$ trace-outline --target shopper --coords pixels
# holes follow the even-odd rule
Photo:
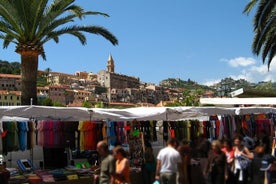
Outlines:
[[[115,184],[130,184],[130,165],[129,161],[127,157],[126,151],[124,150],[122,146],[116,146],[113,151],[113,154],[116,160],[116,165],[115,180]]]
[[[226,156],[224,152],[222,151],[221,150],[221,145],[220,141],[216,140],[213,140],[211,144],[211,150],[209,153],[206,165],[203,171],[203,173],[206,177],[209,180],[205,181],[210,184],[222,184],[224,183],[226,178],[227,178],[226,159]]]
[[[271,184],[272,183],[270,178],[269,177],[270,172],[272,168],[271,166],[273,165],[275,161],[275,157],[274,157],[270,154],[265,152],[266,150],[265,145],[258,145],[254,150],[254,157],[251,164],[251,171],[250,175],[252,179],[251,180],[250,184],[255,184],[264,183],[265,180],[267,184]]]
[[[254,151],[254,157],[251,164],[251,171],[250,176],[251,174],[252,179],[250,183],[251,184],[257,184],[264,183],[265,176],[265,172],[263,171],[261,171],[262,162],[264,154],[265,149],[264,146],[259,145],[259,146],[256,147]]]
[[[248,174],[249,168],[244,168],[239,160],[240,158],[244,158],[250,161],[251,160],[253,159],[253,155],[246,146],[243,145],[242,140],[243,142],[243,137],[239,135],[238,135],[233,139],[234,141],[234,170],[235,180],[237,184],[247,184],[248,180]]]
[[[181,156],[182,160],[182,167],[183,175],[181,183],[186,184],[191,184],[191,147],[189,143],[190,142],[186,140],[182,140],[180,145],[179,145],[177,149],[179,152]]]
[[[169,138],[167,142],[167,146],[166,147],[161,149],[158,154],[157,157],[157,161],[156,174],[155,179],[159,181],[162,184],[176,184],[177,182],[177,172],[179,175],[179,182],[181,182],[182,178],[182,167],[181,169],[182,160],[180,155],[178,151],[176,150],[178,146],[178,142],[177,139],[173,138]]]
[[[226,165],[227,169],[227,173],[226,184],[234,184],[235,182],[235,180],[233,170],[234,164],[233,166],[234,162],[234,150],[232,145],[232,141],[226,138],[222,142],[223,146],[222,144],[222,151],[225,153],[226,157],[227,164]]]
[[[156,167],[156,161],[154,156],[152,147],[150,143],[148,142],[146,142],[145,145],[144,161],[143,170],[143,178],[144,184],[152,184],[154,182],[154,178]]]
[[[109,151],[107,142],[103,141],[99,141],[97,145],[97,150],[98,152],[101,157],[100,171],[99,182],[101,184],[112,184],[114,183],[115,165],[115,160],[113,156]]]
[[[196,157],[199,158],[201,171],[203,174],[203,171],[206,166],[206,165],[208,154],[210,150],[211,146],[210,142],[206,137],[204,134],[200,134],[197,141],[195,153],[196,153]]]

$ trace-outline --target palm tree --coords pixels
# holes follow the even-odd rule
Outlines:
[[[276,54],[276,1],[274,0],[251,0],[246,6],[244,9],[243,13],[245,13],[249,14],[255,6],[257,8],[254,17],[253,26],[254,24],[254,33],[255,33],[253,41],[252,48],[253,53],[257,55],[257,56],[261,54],[262,56],[263,63],[267,62],[268,66],[268,70],[269,68],[272,60]]]
[[[88,25],[90,26],[80,26],[72,23],[76,18],[81,19],[88,15],[100,15],[108,17],[108,15],[104,13],[98,12],[85,11],[79,6],[74,4],[75,0],[52,0],[52,3],[47,0],[0,0],[0,38],[3,39],[3,48],[7,48],[12,43],[16,45],[15,53],[16,51],[21,57],[22,95],[22,105],[29,105],[30,103],[37,104],[36,84],[38,65],[38,57],[40,56],[46,61],[46,57],[43,46],[47,42],[52,40],[58,43],[60,35],[69,34],[78,38],[82,45],[86,45],[86,38],[84,33],[90,33],[100,35],[115,45],[119,44],[117,38],[105,28],[98,26]]]

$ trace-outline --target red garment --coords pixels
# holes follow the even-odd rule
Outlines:
[[[248,130],[248,126],[246,120],[244,118],[242,121],[242,128]]]
[[[97,134],[96,130],[97,132],[96,124],[92,122],[88,121],[85,121],[82,128],[83,128],[84,132],[84,141],[85,139],[84,145],[84,149],[87,150],[96,150],[97,139],[95,139],[95,135],[97,135]]]
[[[8,131],[6,129],[5,131],[1,133],[1,137],[3,138],[6,137]]]
[[[175,130],[172,128],[169,129],[170,135],[171,138],[175,138]]]
[[[232,149],[228,151],[226,148],[224,148],[220,149],[226,154],[227,159],[230,158],[230,159],[234,159],[234,150]]]
[[[227,163],[230,164],[234,161],[234,149],[233,148],[230,150],[228,150],[225,148],[220,149],[223,151],[221,152],[224,152],[226,156]]]
[[[216,120],[216,138],[219,138],[220,134],[220,127],[221,129],[220,124],[220,120]]]
[[[48,146],[51,148],[55,147],[54,146],[54,140],[55,136],[54,127],[54,121],[49,121],[49,123],[48,127],[49,129],[48,128],[49,133],[49,134],[48,141],[49,139]]]

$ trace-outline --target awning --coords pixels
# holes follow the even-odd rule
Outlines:
[[[203,104],[223,105],[276,105],[276,98],[268,97],[264,97],[260,98],[200,98],[200,103]]]

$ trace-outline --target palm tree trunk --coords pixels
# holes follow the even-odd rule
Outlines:
[[[21,55],[21,76],[22,80],[21,97],[21,104],[24,105],[36,105],[37,103],[37,86],[36,82],[37,78],[38,62],[38,55],[34,53],[26,52],[22,52]]]

